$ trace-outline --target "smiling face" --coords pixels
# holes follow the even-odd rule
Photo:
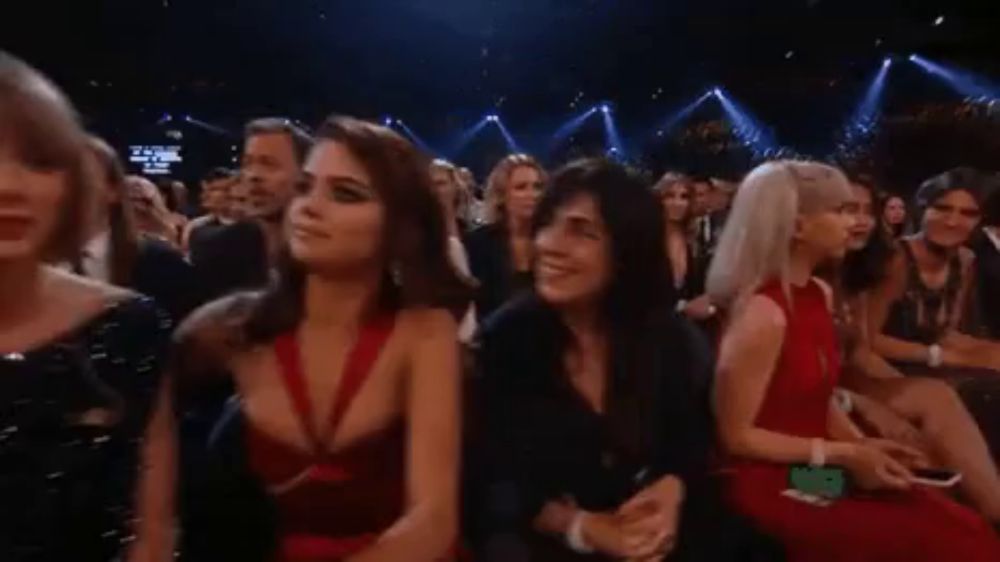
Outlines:
[[[368,171],[343,143],[325,139],[316,145],[309,154],[303,176],[298,185],[298,194],[291,204],[287,219],[288,240],[292,256],[309,270],[341,273],[378,271],[382,268],[384,217],[384,205]]]
[[[923,233],[929,241],[939,246],[947,248],[956,248],[966,243],[981,219],[981,210],[976,200],[967,190],[957,189],[948,192],[931,203],[925,212],[923,219]]]
[[[570,199],[555,211],[551,221],[536,232],[534,243],[537,255],[535,269],[535,287],[538,294],[544,301],[557,308],[595,307],[609,288],[612,270],[610,238],[594,198],[586,193]]]

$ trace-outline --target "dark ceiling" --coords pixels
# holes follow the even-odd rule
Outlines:
[[[248,116],[283,113],[312,124],[331,111],[373,117],[389,114],[403,118],[432,142],[452,136],[488,111],[498,110],[515,135],[542,137],[581,107],[606,99],[613,103],[625,134],[656,122],[713,84],[720,84],[790,143],[808,144],[814,136],[827,139],[849,113],[884,56],[916,52],[993,76],[1000,76],[1000,2],[949,0],[407,0],[82,0],[55,2],[20,0],[15,14],[8,5],[0,22],[0,45],[48,72],[66,88],[95,128],[129,130],[166,112],[191,115],[234,131]],[[890,85],[887,103],[900,105],[953,94],[914,68],[903,68]],[[583,92],[576,108],[569,105]]]

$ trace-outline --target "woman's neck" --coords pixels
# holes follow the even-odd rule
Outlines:
[[[946,267],[951,258],[955,255],[957,249],[948,248],[934,243],[926,238],[925,234],[922,232],[912,239],[918,254],[931,269],[938,269]]]
[[[352,278],[337,278],[316,274],[308,274],[305,281],[304,300],[304,323],[316,327],[328,328],[335,327],[352,329],[357,327],[375,304],[376,297],[379,293],[381,282],[380,276],[376,274],[359,276]]]
[[[0,331],[23,324],[26,320],[38,312],[42,298],[44,274],[43,269],[37,261],[31,260],[12,260],[10,261],[0,261]]]
[[[807,285],[812,277],[818,264],[817,260],[799,251],[793,250],[789,258],[788,273],[788,280],[790,284],[796,287],[803,287]]]
[[[678,237],[686,239],[688,235],[688,229],[683,223],[672,221],[668,221],[666,224],[666,233],[668,237]]]
[[[530,238],[530,220],[519,219],[511,216],[507,221],[507,227],[509,235],[512,239],[526,239]]]
[[[591,355],[595,353],[600,353],[604,349],[605,335],[598,319],[597,312],[588,306],[574,309],[567,309],[560,311],[560,317],[570,333],[572,341],[570,345],[583,355]]]

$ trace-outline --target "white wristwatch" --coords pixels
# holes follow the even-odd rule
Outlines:
[[[588,514],[582,510],[577,510],[567,529],[565,537],[567,545],[572,551],[582,554],[589,554],[594,552],[594,548],[587,543],[583,536],[583,527],[584,519]]]
[[[927,365],[932,368],[938,368],[942,366],[943,362],[943,350],[939,344],[933,344],[928,347]]]

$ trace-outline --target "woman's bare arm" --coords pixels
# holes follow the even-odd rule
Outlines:
[[[136,494],[138,522],[135,541],[128,557],[129,562],[171,562],[174,558],[174,544],[176,531],[175,518],[175,504],[177,449],[174,427],[171,395],[172,389],[167,377],[164,377],[152,417],[148,427],[142,453],[142,466]]]
[[[868,321],[868,332],[871,337],[871,348],[877,354],[887,359],[922,364],[928,361],[929,351],[926,345],[897,338],[884,333],[885,325],[892,305],[903,297],[907,284],[905,259],[901,251],[897,251],[890,261],[885,278],[869,295],[867,311]]]
[[[807,462],[811,459],[812,449],[811,440],[759,428],[755,423],[780,354],[787,322],[783,312],[772,300],[762,296],[755,296],[750,299],[743,311],[737,314],[722,340],[715,390],[715,406],[721,441],[728,453],[736,456],[779,463],[792,463]],[[846,443],[827,443],[826,450],[828,462],[838,463],[850,453]]]
[[[458,536],[458,487],[460,456],[460,386],[459,351],[455,321],[449,313],[442,311],[422,311],[407,314],[414,340],[408,390],[408,448],[406,478],[408,500],[405,513],[374,545],[349,558],[350,562],[432,561],[444,557],[455,544]]]

